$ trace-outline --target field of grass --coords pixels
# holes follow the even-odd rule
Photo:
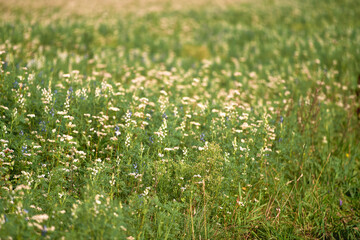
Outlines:
[[[293,239],[360,239],[360,8],[357,0],[256,0],[198,1],[152,0],[124,1],[106,0],[84,1],[56,0],[52,1],[0,0],[0,239]]]

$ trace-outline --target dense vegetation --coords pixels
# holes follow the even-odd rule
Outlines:
[[[23,0],[20,4],[0,2],[0,239],[52,238],[57,239],[281,239],[360,239],[360,211],[360,95],[360,9],[356,0],[254,1],[234,1],[221,6],[209,4],[192,6],[188,1],[181,8],[166,4],[156,10],[139,5],[139,11],[122,11],[116,8],[91,12],[67,12],[60,6],[44,7],[42,1],[28,8]]]

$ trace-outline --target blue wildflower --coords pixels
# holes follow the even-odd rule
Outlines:
[[[138,175],[139,172],[137,168],[138,167],[136,163],[134,164],[133,165],[133,166],[135,170],[135,171]]]
[[[204,142],[205,142],[205,134],[203,132],[200,136],[200,140]]]
[[[27,146],[23,146],[21,151],[24,153],[25,153],[29,152],[27,150]]]
[[[116,136],[118,136],[122,133],[119,131],[119,126],[115,126],[114,130],[115,128],[115,132]]]
[[[54,109],[52,108],[49,112],[53,117],[54,115]]]
[[[41,233],[42,236],[45,237],[47,233],[47,229],[46,225],[44,225]]]
[[[13,88],[16,89],[18,88],[18,82],[16,80],[13,84]]]

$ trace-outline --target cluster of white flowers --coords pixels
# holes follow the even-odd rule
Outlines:
[[[234,152],[238,151],[237,150],[237,145],[238,147],[237,143],[237,139],[235,136],[233,142],[232,140],[232,145],[234,149]]]
[[[129,128],[131,123],[131,119],[132,113],[128,110],[126,113],[124,119],[125,117],[125,127],[128,128]]]
[[[182,153],[183,151],[183,155],[186,156],[187,156],[187,149],[188,148],[184,147]]]
[[[116,180],[114,174],[112,174],[112,178],[109,182],[111,186],[114,186],[116,182]]]
[[[13,118],[15,119],[17,116],[17,112],[18,114],[17,108],[14,108],[12,114]],[[5,126],[5,125],[4,124],[4,126]]]
[[[161,113],[165,113],[166,108],[168,104],[169,100],[167,96],[167,93],[165,91],[161,91],[162,95],[159,97],[158,101],[160,104],[160,111]]]
[[[178,112],[177,107],[174,107],[174,108],[173,112],[175,117],[178,117]]]
[[[120,109],[116,107],[109,107],[110,112],[111,111],[115,111],[116,112],[120,111]]]
[[[125,145],[127,148],[130,147],[130,143],[131,137],[130,133],[127,133],[125,143]]]
[[[207,105],[207,104],[198,103],[197,105],[200,109],[202,114],[205,114],[205,112],[208,106]]]
[[[155,134],[159,137],[159,141],[161,144],[167,135],[167,121],[165,117],[163,120],[163,122],[158,131],[153,133]]]
[[[95,97],[100,97],[102,96],[106,98],[110,95],[107,94],[113,95],[113,89],[112,85],[108,84],[106,80],[104,79],[101,84],[101,86],[99,89],[98,86],[95,90]]]
[[[63,111],[65,114],[69,112],[70,106],[71,91],[69,89],[66,94],[66,97],[64,107],[64,111]]]
[[[81,97],[79,98],[87,99],[88,97],[87,93],[87,89],[85,88],[81,88],[83,89],[79,89],[75,91],[76,98],[77,97]]]
[[[97,98],[101,96],[101,88],[99,88],[97,87],[95,91],[95,97],[97,97]]]
[[[49,113],[50,107],[52,103],[52,102],[53,95],[50,88],[49,89],[43,88],[42,91],[42,95],[41,99],[44,105],[45,105],[44,109],[45,113]]]
[[[276,136],[274,127],[271,127],[268,120],[268,119],[272,117],[269,114],[265,113],[263,119],[264,117],[263,125],[264,123],[264,128],[266,129],[267,135],[263,140],[264,140],[264,144],[262,149],[261,150],[261,154],[265,153],[263,152],[268,152],[272,151],[270,147],[272,146],[272,145],[271,141],[269,144],[269,139],[274,141]]]
[[[151,188],[152,187],[146,187],[143,193],[141,194],[140,195],[144,197],[148,195],[149,191]]]
[[[17,89],[16,94],[17,103],[20,109],[24,109],[25,108],[25,104],[26,100],[20,90],[18,90]],[[22,85],[22,83],[18,84],[21,85]]]

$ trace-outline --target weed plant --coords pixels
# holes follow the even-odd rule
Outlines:
[[[18,4],[9,4],[0,0],[0,239],[328,239],[360,239],[360,233],[360,124],[360,78],[360,9],[356,0],[256,1],[252,2],[226,1],[229,5],[175,8],[168,6],[156,11],[140,9],[133,12],[113,10],[93,14],[79,12],[65,13],[62,7],[44,7],[41,1],[30,9]]]

